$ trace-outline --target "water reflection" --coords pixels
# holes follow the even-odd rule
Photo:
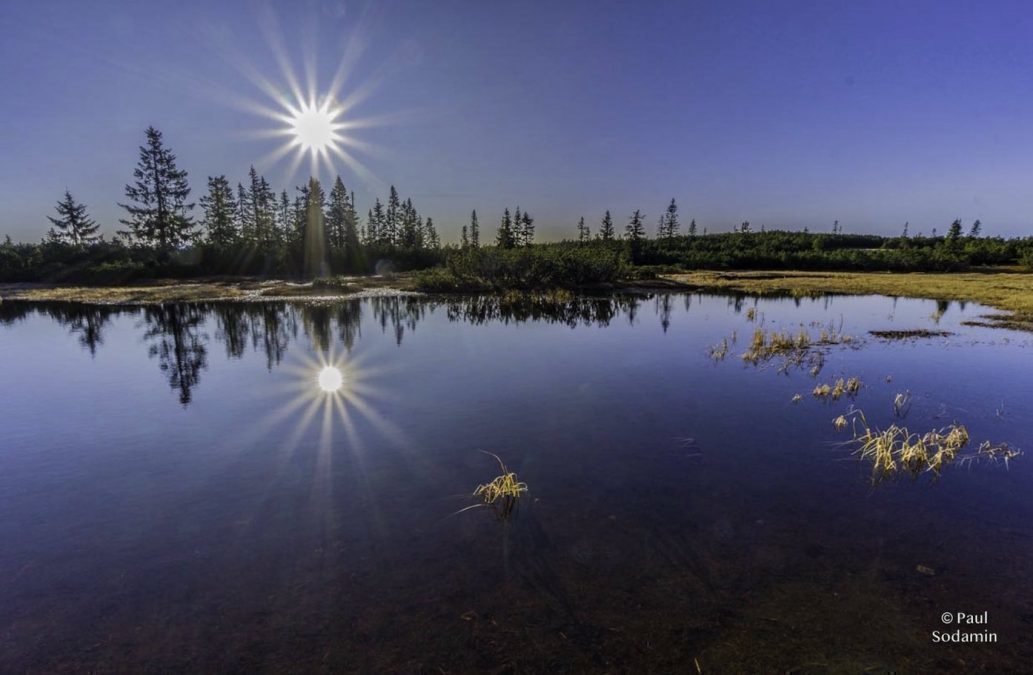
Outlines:
[[[303,333],[317,353],[327,355],[339,344],[349,354],[361,336],[364,317],[401,345],[405,336],[415,332],[418,324],[433,312],[442,311],[450,321],[474,324],[540,322],[576,326],[606,326],[621,316],[633,326],[637,324],[642,305],[649,302],[664,334],[670,329],[676,294],[660,293],[618,294],[598,297],[561,293],[464,297],[388,296],[295,304],[281,302],[171,304],[145,307],[96,306],[73,303],[31,303],[12,301],[0,303],[0,324],[12,324],[33,313],[49,316],[76,336],[81,347],[94,356],[104,343],[104,332],[114,317],[124,315],[143,318],[144,342],[182,405],[188,406],[207,366],[210,342],[221,343],[228,358],[241,358],[249,349],[265,355],[268,370],[281,364],[291,344]],[[748,304],[755,308],[759,298],[733,293],[726,301],[737,315]],[[828,311],[836,296],[809,298],[791,297],[796,306],[807,299]],[[932,318],[937,322],[953,304],[938,300]],[[681,293],[686,313],[697,295]],[[314,364],[305,377],[310,382],[325,364]]]
[[[208,337],[202,330],[207,315],[203,307],[192,305],[162,305],[155,307],[147,307],[144,311],[146,325],[145,340],[151,342],[148,353],[152,358],[158,356],[161,371],[167,375],[170,387],[179,391],[179,402],[186,407],[191,400],[192,388],[199,383],[200,373],[207,365],[207,347]]]

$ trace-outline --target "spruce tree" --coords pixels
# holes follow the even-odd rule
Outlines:
[[[470,233],[469,231],[470,239],[470,245],[474,248],[479,248],[479,225],[476,210],[473,210],[471,216]]]
[[[626,238],[634,243],[636,243],[645,238],[644,217],[641,215],[639,210],[636,210],[626,226]]]
[[[509,249],[515,247],[515,240],[513,228],[513,223],[509,209],[506,208],[497,233],[496,242],[497,246],[502,249]]]
[[[962,224],[960,219],[955,219],[949,228],[946,239],[948,244],[952,247],[959,243],[962,231]]]
[[[468,234],[468,229],[466,225],[462,225],[461,232],[460,244],[462,249],[466,249],[469,245]]]
[[[252,211],[248,206],[250,203],[250,198],[248,192],[242,184],[238,182],[237,191],[237,204],[236,225],[238,233],[242,240],[248,243],[252,243],[254,239],[254,224]]]
[[[368,226],[371,240],[378,245],[385,245],[390,243],[388,234],[385,231],[386,229],[384,208],[378,197],[376,198],[374,206],[369,216],[369,221]]]
[[[204,225],[207,241],[217,246],[227,246],[236,238],[237,234],[234,222],[237,208],[233,191],[225,175],[212,177],[208,177],[208,193],[200,199],[200,204],[204,212]]]
[[[139,147],[139,159],[134,174],[135,182],[125,186],[125,194],[130,204],[118,204],[128,212],[128,218],[119,220],[129,228],[124,232],[136,242],[155,247],[164,255],[194,238],[194,225],[188,214],[195,204],[186,202],[190,192],[186,171],[177,168],[175,155],[163,145],[161,132],[153,127],[146,129],[146,145]]]
[[[981,230],[981,221],[977,218],[972,225],[968,236],[972,238],[976,238],[980,236]]]
[[[292,228],[290,203],[287,191],[283,190],[280,196],[280,201],[278,209],[277,229],[278,229],[277,239],[281,244],[285,243],[290,239],[290,235]]]
[[[431,217],[427,217],[424,227],[424,245],[432,249],[437,249],[440,244],[439,238]]]
[[[422,236],[418,215],[412,203],[411,199],[407,199],[401,206],[399,220],[399,227],[397,243],[404,248],[413,249],[420,247]]]
[[[678,235],[680,227],[678,216],[678,210],[675,199],[673,197],[666,210],[664,217],[664,234],[665,238],[670,239]]]
[[[697,232],[697,225],[694,217],[690,222],[688,234],[691,236],[696,236]]]
[[[584,221],[583,215],[579,220],[577,227],[578,235],[578,243],[585,243],[588,239],[588,229]]]
[[[612,241],[615,237],[615,230],[610,212],[607,209],[600,225],[599,238],[604,241]]]
[[[86,205],[76,202],[67,189],[63,199],[57,203],[56,208],[59,218],[49,217],[48,219],[59,231],[51,230],[51,237],[55,239],[65,241],[75,246],[81,246],[97,240],[96,232],[99,228],[98,224],[87,215]]]
[[[525,246],[531,246],[533,243],[535,231],[534,224],[534,220],[526,210],[521,217],[519,232],[520,232],[520,242]]]
[[[329,197],[325,222],[326,222],[327,235],[331,245],[334,249],[341,250],[345,249],[345,232],[348,215],[348,194],[341,178],[337,175]]]
[[[401,213],[401,207],[399,195],[394,185],[390,186],[390,192],[386,212],[386,218],[382,229],[384,242],[391,245],[398,245],[399,227],[399,220]]]

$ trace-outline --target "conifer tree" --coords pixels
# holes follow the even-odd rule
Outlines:
[[[960,219],[955,219],[949,228],[947,236],[947,242],[950,246],[954,246],[959,243],[962,231],[962,224]]]
[[[398,239],[397,243],[402,247],[412,249],[420,247],[422,236],[418,215],[412,203],[411,199],[407,199],[401,206],[400,210]]]
[[[397,245],[399,233],[399,221],[401,208],[400,199],[396,188],[392,185],[390,191],[386,212],[386,217],[382,229],[384,243],[391,245]]]
[[[238,235],[246,242],[250,243],[254,239],[253,212],[247,207],[250,203],[250,198],[248,193],[242,183],[238,182],[237,191],[237,206],[236,223]]]
[[[690,222],[688,234],[691,236],[696,236],[697,232],[697,225],[694,217]]]
[[[432,249],[437,249],[440,244],[439,238],[431,217],[427,217],[424,227],[424,238],[423,236],[424,245]]]
[[[531,246],[533,243],[535,231],[534,224],[534,220],[526,210],[521,217],[519,231],[520,237],[520,243],[525,246]]]
[[[56,208],[59,218],[49,217],[48,219],[59,231],[51,230],[51,237],[58,240],[62,240],[76,246],[80,246],[91,243],[98,238],[96,233],[100,226],[87,215],[86,205],[76,202],[70,192],[66,190],[63,199],[57,203]]]
[[[369,235],[372,241],[377,244],[382,245],[389,243],[386,232],[384,208],[378,197],[376,198],[374,206],[369,216],[369,221],[368,225]]]
[[[186,202],[190,192],[186,171],[177,168],[175,155],[163,145],[161,132],[153,127],[146,129],[146,145],[139,147],[139,159],[134,174],[135,182],[125,186],[125,195],[130,203],[119,205],[128,212],[128,218],[119,220],[129,228],[124,232],[134,240],[145,245],[155,246],[164,255],[194,238],[194,225],[188,214],[195,204]]]
[[[599,232],[599,238],[604,241],[612,241],[615,237],[615,230],[610,212],[607,210],[602,220]]]
[[[497,233],[496,243],[499,248],[506,249],[513,248],[516,244],[514,234],[513,223],[509,209],[506,208]]]
[[[976,238],[980,236],[981,230],[981,220],[976,219],[972,225],[968,236],[972,238]]]
[[[325,221],[328,238],[332,247],[342,251],[345,247],[345,232],[348,215],[348,193],[341,179],[338,175],[330,192]]]
[[[468,229],[466,225],[462,225],[461,232],[460,242],[461,248],[465,249],[469,247],[468,233]]]
[[[673,197],[663,217],[663,234],[664,238],[671,239],[678,235],[680,227],[678,216],[678,210],[675,199]]]
[[[290,238],[290,234],[292,229],[290,204],[289,197],[286,190],[282,190],[278,210],[278,220],[277,224],[278,234],[277,238],[280,243],[286,243]]]
[[[579,220],[577,227],[578,233],[578,241],[581,243],[586,243],[589,239],[589,228],[585,224],[583,215]]]
[[[626,227],[626,238],[633,242],[637,242],[645,238],[645,230],[643,222],[644,219],[639,210],[636,210],[630,219]]]
[[[473,210],[471,216],[471,221],[469,234],[470,236],[470,245],[474,248],[479,248],[479,225],[476,210]]]
[[[208,193],[200,199],[200,204],[204,212],[204,226],[208,243],[219,246],[227,246],[236,238],[237,234],[234,222],[237,208],[233,191],[225,175],[208,177]]]

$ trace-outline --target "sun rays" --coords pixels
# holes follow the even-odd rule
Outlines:
[[[274,59],[275,67],[265,70],[257,66],[255,60],[225,44],[217,45],[224,56],[260,93],[259,98],[234,96],[222,91],[219,98],[230,100],[233,105],[268,121],[271,126],[244,131],[244,135],[253,139],[271,139],[279,142],[275,147],[255,163],[260,167],[268,167],[290,157],[286,175],[293,180],[307,159],[309,175],[316,176],[324,169],[331,174],[339,173],[345,168],[369,186],[378,186],[379,182],[369,169],[364,158],[381,152],[377,145],[355,135],[362,129],[387,124],[398,115],[376,115],[360,117],[357,111],[380,85],[384,77],[384,67],[374,68],[368,76],[360,77],[356,69],[368,43],[364,33],[369,31],[362,18],[346,27],[339,41],[342,46],[327,78],[321,78],[317,60],[317,29],[313,21],[309,21],[300,40],[290,42],[300,46],[300,69],[291,57],[285,32],[275,12],[266,5],[256,14],[261,34]],[[268,70],[280,72],[271,77]]]

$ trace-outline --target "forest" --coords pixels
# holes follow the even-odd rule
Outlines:
[[[417,287],[432,291],[484,291],[510,289],[576,288],[652,277],[660,273],[694,270],[746,269],[946,272],[1012,265],[1033,269],[1033,239],[984,236],[980,220],[967,225],[956,219],[941,231],[911,233],[907,222],[896,237],[843,232],[837,220],[828,233],[759,226],[744,221],[730,232],[712,233],[692,219],[683,226],[675,198],[666,205],[652,227],[639,209],[624,219],[605,211],[594,227],[582,217],[571,229],[572,238],[551,242],[535,241],[535,220],[527,210],[504,208],[492,234],[483,240],[476,210],[466,224],[449,223],[448,231],[459,231],[459,241],[443,243],[432,218],[424,215],[392,185],[383,202],[378,196],[362,215],[353,193],[338,176],[328,190],[314,177],[291,193],[276,190],[252,167],[245,181],[234,184],[224,175],[207,177],[206,192],[193,203],[187,173],[179,168],[160,131],[148,127],[131,183],[125,186],[121,228],[113,238],[105,237],[85,206],[67,190],[57,203],[48,234],[38,243],[14,243],[8,236],[0,245],[0,281],[116,285],[142,279],[235,276],[295,279],[417,271]]]

